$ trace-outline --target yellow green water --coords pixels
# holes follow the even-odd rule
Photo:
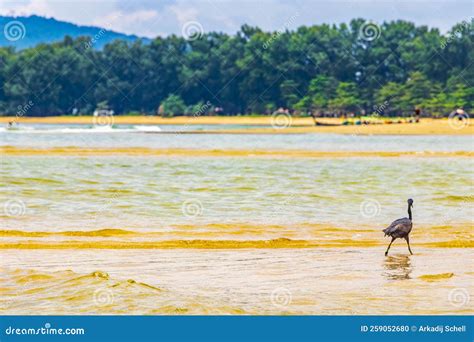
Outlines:
[[[417,247],[413,256],[409,256],[401,246],[394,249],[394,254],[384,258],[382,248],[356,247],[352,248],[280,249],[204,250],[187,249],[119,250],[24,250],[20,253],[13,250],[3,251],[3,262],[9,265],[0,280],[2,313],[32,314],[269,314],[472,314],[472,288],[474,273],[465,267],[472,266],[472,253],[467,249],[444,249]]]
[[[64,132],[2,133],[0,199],[2,204],[0,234],[0,314],[429,314],[473,314],[474,277],[473,258],[473,149],[471,137],[361,137],[301,135],[255,137],[251,135],[136,135],[125,133],[68,134]],[[404,241],[395,241],[388,258],[383,255],[389,240],[383,237],[382,229],[395,219],[406,216],[406,198],[414,198],[414,226],[411,238],[414,255],[410,256]]]

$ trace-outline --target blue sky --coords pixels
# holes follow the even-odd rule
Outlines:
[[[103,27],[117,31],[141,36],[152,37],[174,33],[181,34],[184,25],[191,21],[199,23],[205,31],[221,31],[234,34],[242,24],[258,26],[266,30],[275,30],[285,27],[292,29],[302,25],[348,22],[352,18],[361,17],[380,23],[384,21],[403,19],[432,27],[437,27],[444,33],[456,23],[465,20],[471,21],[474,15],[474,1],[458,0],[410,0],[381,0],[377,1],[361,0],[252,0],[101,0],[0,0],[0,15],[26,15],[35,14],[50,17],[83,25],[91,25]]]

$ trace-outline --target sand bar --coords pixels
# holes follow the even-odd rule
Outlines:
[[[388,158],[409,157],[474,157],[474,152],[470,151],[455,151],[451,152],[437,151],[426,151],[422,152],[408,151],[325,151],[300,150],[237,150],[239,149],[225,150],[183,149],[156,149],[140,147],[106,148],[68,147],[36,148],[24,147],[2,146],[0,149],[0,154],[5,155],[16,155],[69,156],[102,156],[115,155],[148,156],[185,157],[251,157],[260,158],[264,157],[271,158],[343,158],[384,157]]]

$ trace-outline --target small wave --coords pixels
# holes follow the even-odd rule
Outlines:
[[[454,275],[454,273],[442,273],[440,274],[428,274],[420,276],[419,278],[422,280],[430,282],[435,281],[448,279],[453,277]]]
[[[12,128],[0,127],[0,132],[19,134],[32,134],[30,133],[39,134],[63,134],[86,133],[120,133],[147,132],[160,132],[162,131],[161,127],[154,125],[137,125],[130,127],[116,126],[112,126],[106,125],[104,126],[76,127],[56,128],[48,128],[25,126],[21,126]]]
[[[267,240],[207,240],[195,239],[173,240],[140,241],[118,240],[98,240],[94,239],[86,240],[72,240],[60,241],[36,240],[4,242],[0,242],[0,249],[216,249],[282,249],[326,248],[349,247],[373,247],[386,245],[382,241],[374,240],[343,239],[325,240],[300,240],[285,238],[278,238]],[[474,248],[474,242],[469,240],[452,240],[448,241],[426,242],[419,243],[420,246],[436,248]],[[37,233],[29,236],[42,237],[50,236]],[[95,237],[104,237],[104,235],[95,235]]]
[[[99,229],[101,230],[85,231],[74,231],[52,232],[23,231],[17,230],[0,230],[0,237],[36,237],[59,236],[71,236],[94,237],[105,237],[118,236],[140,234],[137,232],[130,231],[119,229]]]
[[[436,198],[437,201],[441,201],[458,202],[474,202],[474,196],[472,195],[447,195],[449,196],[445,196]]]
[[[436,248],[436,247],[441,248],[474,248],[474,241],[470,240],[449,240],[451,241],[447,241],[429,242],[422,244],[427,247],[431,247]]]
[[[152,126],[141,125],[137,126],[133,126],[134,128],[134,130],[144,132],[160,132],[162,131],[161,127],[157,126]]]
[[[14,126],[12,127],[0,127],[0,132],[11,132],[13,133],[30,132],[35,130],[34,127],[28,126]]]
[[[97,271],[87,274],[79,274],[71,271],[45,272],[34,270],[16,269],[18,270],[2,269],[2,277],[0,277],[0,285],[2,289],[2,304],[0,312],[14,313],[18,314],[32,312],[47,314],[55,313],[59,314],[96,313],[115,313],[122,314],[130,312],[130,303],[134,303],[136,307],[145,310],[158,309],[166,304],[157,305],[165,292],[161,288],[131,279],[113,279],[107,272]]]
[[[266,240],[215,240],[193,239],[166,240],[144,241],[116,240],[98,240],[94,239],[86,240],[75,240],[59,241],[37,240],[6,242],[0,243],[0,249],[105,249],[215,249],[276,249],[287,248],[291,249],[314,248],[351,247],[371,247],[380,245],[379,241],[371,240],[338,239],[325,241],[305,240],[300,240],[285,238],[277,238]]]
[[[28,314],[54,315],[101,314],[143,314],[171,314],[175,315],[184,314],[207,314],[211,313],[222,314],[250,314],[236,305],[230,306],[224,301],[208,303],[208,298],[198,297],[192,294],[188,295],[132,279],[111,277],[107,272],[97,271],[86,274],[69,271],[47,272],[36,270],[1,268],[0,287],[2,291],[2,296],[0,300],[0,313],[21,315]]]

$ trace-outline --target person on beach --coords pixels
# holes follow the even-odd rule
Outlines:
[[[415,122],[418,123],[419,123],[420,119],[421,110],[418,108],[416,108],[415,111]]]

